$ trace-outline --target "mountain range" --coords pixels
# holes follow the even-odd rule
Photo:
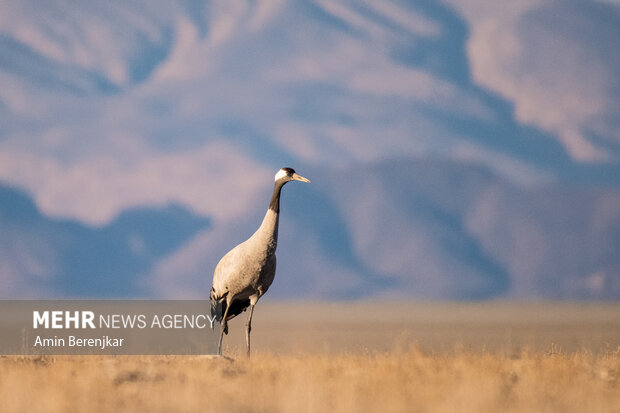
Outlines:
[[[556,299],[620,299],[620,78],[620,6],[615,1],[523,0],[503,4],[483,0],[403,1],[173,1],[166,0],[102,2],[23,0],[0,5],[0,278],[2,298],[49,297],[206,298],[217,259],[256,229],[268,204],[274,174],[280,167],[291,166],[312,180],[311,185],[288,184],[283,193],[277,279],[269,295],[277,298]]]

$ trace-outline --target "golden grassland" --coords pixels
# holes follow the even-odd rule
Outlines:
[[[195,356],[81,356],[7,357],[0,361],[0,410],[4,412],[196,412],[200,411],[255,412],[605,412],[620,411],[620,358],[618,353],[596,355],[583,351],[571,354],[559,353],[525,353],[515,356],[462,352],[426,355],[414,348],[403,352],[327,355],[278,355],[261,352],[250,359],[240,358],[234,361]]]
[[[0,358],[0,412],[311,412],[620,412],[620,306],[585,304],[444,304],[318,303],[314,304],[266,303],[256,309],[253,341],[256,345],[251,360],[243,356],[242,320],[233,320],[225,349],[228,358],[201,356],[11,356]]]

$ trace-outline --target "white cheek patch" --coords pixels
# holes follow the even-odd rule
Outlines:
[[[278,171],[278,172],[275,176],[274,181],[277,181],[282,178],[286,176],[287,176],[287,172],[284,170],[282,169]]]

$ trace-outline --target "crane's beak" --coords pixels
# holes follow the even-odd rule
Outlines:
[[[308,179],[304,177],[299,175],[296,173],[295,172],[292,176],[293,180],[297,180],[303,182],[309,183],[312,182]]]

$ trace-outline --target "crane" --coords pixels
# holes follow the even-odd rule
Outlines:
[[[292,168],[284,167],[277,172],[274,178],[274,189],[268,209],[260,226],[250,238],[235,247],[223,256],[215,268],[210,296],[212,316],[221,322],[221,328],[217,354],[221,354],[223,335],[228,333],[228,321],[238,315],[249,307],[249,312],[246,324],[246,333],[247,355],[250,356],[250,340],[251,324],[254,307],[259,299],[268,289],[274,280],[276,269],[276,254],[278,231],[281,189],[287,183],[294,180],[308,183],[311,181],[299,175]]]

